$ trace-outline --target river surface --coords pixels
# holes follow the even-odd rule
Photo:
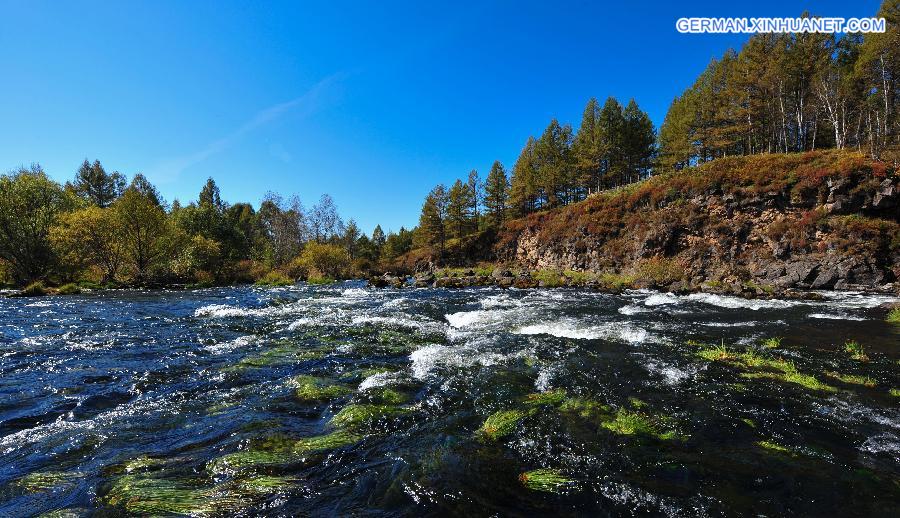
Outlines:
[[[706,294],[678,296],[642,290],[613,295],[582,290],[376,289],[350,282],[323,287],[223,288],[188,291],[114,291],[65,297],[0,300],[0,516],[183,515],[214,516],[371,515],[658,515],[662,516],[781,515],[899,516],[900,501],[900,327],[886,323],[884,304],[897,299],[849,293],[827,293],[825,302],[757,301]],[[863,345],[864,357],[844,351],[849,339]]]

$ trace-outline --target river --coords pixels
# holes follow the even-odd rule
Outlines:
[[[854,293],[824,293],[824,301],[747,300],[710,294],[676,295],[645,291],[605,294],[584,290],[372,289],[357,281],[326,286],[242,287],[179,291],[112,291],[74,296],[0,300],[0,516],[123,514],[227,516],[348,515],[648,515],[683,516],[766,514],[897,516],[900,502],[900,327],[886,323],[883,305],[898,299]],[[862,345],[863,355],[844,351],[848,340]]]

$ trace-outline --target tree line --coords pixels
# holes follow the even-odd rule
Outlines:
[[[714,59],[690,88],[672,102],[659,133],[659,168],[665,170],[677,169],[723,156],[768,153],[800,152],[824,148],[854,148],[878,158],[896,161],[900,156],[900,117],[896,116],[900,93],[900,0],[885,0],[877,15],[886,19],[886,33],[848,34],[838,38],[833,34],[804,33],[792,34],[755,34],[739,51],[729,50],[719,59]]]
[[[99,285],[120,284],[188,283],[213,284],[256,281],[265,277],[292,280],[299,278],[332,279],[363,273],[408,251],[412,245],[412,234],[405,229],[387,234],[378,225],[371,236],[363,234],[354,220],[343,221],[332,198],[326,194],[308,211],[296,195],[286,199],[275,193],[267,192],[256,210],[250,203],[229,204],[222,199],[216,182],[209,177],[196,199],[184,205],[176,200],[169,205],[144,175],[138,173],[129,181],[119,172],[107,172],[99,161],[84,161],[72,181],[62,185],[50,179],[39,165],[20,168],[0,177],[0,281],[21,286],[38,280],[58,284],[75,281],[89,281]]]
[[[488,228],[499,228],[506,218],[523,216],[534,211],[554,208],[585,199],[591,193],[636,182],[651,174],[656,154],[656,135],[652,121],[633,99],[624,108],[615,98],[609,97],[602,106],[593,98],[587,102],[578,131],[554,118],[539,138],[529,137],[516,162],[510,177],[500,161],[495,161],[486,180],[482,183],[473,169],[466,182],[458,179],[449,189],[441,183],[428,193],[423,204],[416,233],[418,246],[429,246],[438,249],[442,255],[448,239],[457,239]]]

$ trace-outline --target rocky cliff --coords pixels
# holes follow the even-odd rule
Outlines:
[[[636,284],[676,290],[717,290],[739,292],[777,293],[788,288],[898,290],[900,274],[900,175],[891,167],[856,153],[827,151],[788,155],[761,155],[721,159],[690,169],[653,178],[626,188],[594,195],[582,202],[509,222],[501,231],[494,249],[496,260],[531,270],[552,270],[630,275]]]

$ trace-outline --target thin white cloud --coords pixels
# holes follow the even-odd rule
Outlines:
[[[300,111],[302,115],[309,114],[319,107],[321,99],[329,89],[343,74],[334,74],[318,82],[302,95],[289,101],[271,106],[258,112],[249,120],[226,136],[210,143],[196,152],[164,161],[149,171],[149,177],[155,182],[163,183],[174,180],[188,168],[204,161],[210,157],[227,150],[248,133],[269,123],[290,111]]]

